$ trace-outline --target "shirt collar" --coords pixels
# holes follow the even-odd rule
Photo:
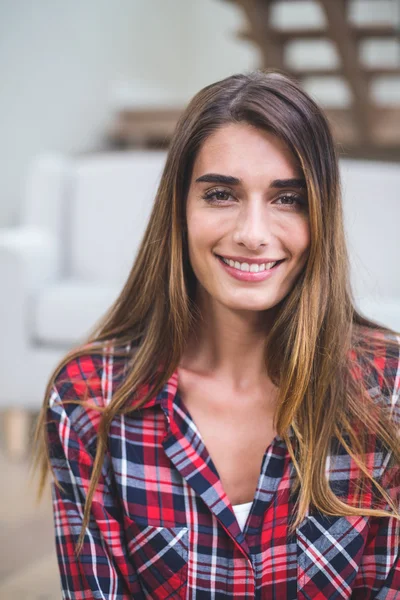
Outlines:
[[[160,405],[169,417],[172,417],[174,401],[178,390],[178,369],[176,369],[168,379],[159,393],[152,396],[140,407],[143,408],[149,408],[155,406]],[[290,424],[288,431],[288,436],[292,441],[295,437],[294,430]],[[146,394],[149,388],[147,385],[144,391]],[[276,437],[282,439],[281,435]]]

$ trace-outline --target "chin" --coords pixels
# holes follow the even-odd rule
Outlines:
[[[264,300],[260,299],[259,301],[253,299],[249,301],[243,300],[239,301],[234,299],[230,302],[226,299],[224,302],[221,298],[222,305],[223,304],[232,310],[243,311],[261,312],[270,310],[278,305],[281,299],[268,300]]]

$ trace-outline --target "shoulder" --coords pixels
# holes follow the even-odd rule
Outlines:
[[[400,502],[399,490],[400,470],[398,446],[396,439],[400,433],[400,337],[396,334],[384,330],[364,328],[357,333],[357,340],[352,349],[352,365],[353,375],[359,381],[369,397],[368,404],[363,403],[361,409],[368,412],[374,422],[379,423],[381,429],[368,433],[367,454],[370,466],[373,467],[373,475],[384,489],[396,503]]]
[[[120,346],[113,342],[107,343],[92,343],[71,351],[59,365],[51,378],[50,390],[46,399],[48,412],[54,419],[66,421],[77,430],[78,428],[85,435],[95,434],[103,410],[110,402],[116,389],[124,379],[132,352],[130,346]]]
[[[390,409],[393,420],[400,425],[400,336],[383,330],[369,330],[365,328],[359,331],[357,342],[352,349],[353,373],[357,379],[361,380],[371,398],[384,407]]]
[[[130,347],[122,347],[110,342],[105,345],[91,344],[75,349],[67,355],[53,377],[53,387],[61,398],[66,400],[75,399],[91,401],[99,406],[106,406],[110,400],[110,394],[117,384],[121,382],[127,367],[130,354]]]

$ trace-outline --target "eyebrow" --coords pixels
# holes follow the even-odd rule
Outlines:
[[[209,183],[214,183],[235,186],[242,184],[242,180],[238,178],[231,176],[224,175],[215,173],[209,173],[203,175],[196,179],[196,183],[206,182]],[[306,182],[304,178],[289,178],[287,179],[276,179],[272,181],[269,187],[272,188],[285,188],[289,187],[301,189],[306,189]]]

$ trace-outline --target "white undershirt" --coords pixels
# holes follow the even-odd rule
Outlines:
[[[244,527],[253,502],[247,502],[249,503],[245,503],[231,506],[233,509],[237,520],[240,527],[243,530]]]

